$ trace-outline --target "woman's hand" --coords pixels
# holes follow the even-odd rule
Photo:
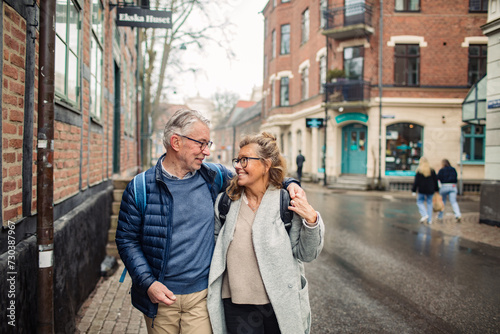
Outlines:
[[[308,202],[305,193],[298,193],[290,203],[289,209],[304,218],[309,225],[314,225],[317,221],[317,213],[314,209]]]

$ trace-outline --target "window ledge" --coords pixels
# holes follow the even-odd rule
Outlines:
[[[475,165],[482,166],[480,165],[484,166],[485,162],[483,161],[462,161],[458,164],[467,165]]]

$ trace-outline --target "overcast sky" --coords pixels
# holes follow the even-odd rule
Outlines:
[[[234,33],[231,46],[232,50],[236,55],[236,59],[229,61],[224,50],[217,46],[209,45],[204,51],[204,56],[192,50],[195,46],[190,45],[182,56],[185,63],[202,69],[194,73],[188,70],[175,79],[176,94],[168,93],[168,98],[170,102],[182,103],[184,98],[198,95],[209,98],[217,91],[230,91],[238,93],[241,99],[249,99],[253,86],[262,86],[263,74],[263,42],[264,16],[260,13],[264,8],[268,0],[232,0],[232,8],[228,10],[227,16],[234,25]]]

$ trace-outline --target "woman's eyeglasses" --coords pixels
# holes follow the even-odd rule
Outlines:
[[[242,168],[246,168],[249,160],[261,160],[260,158],[248,157],[244,157],[240,158],[235,158],[232,160],[232,164],[235,169],[237,165],[239,162]]]

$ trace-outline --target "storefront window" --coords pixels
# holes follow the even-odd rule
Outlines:
[[[463,145],[462,161],[467,162],[471,162],[484,163],[485,136],[484,127],[483,125],[469,125],[462,127],[462,134],[464,138]]]
[[[386,130],[386,153],[385,160],[386,168],[385,175],[390,176],[414,176],[418,166],[419,160],[423,153],[423,127],[412,123],[399,123],[388,126]]]

